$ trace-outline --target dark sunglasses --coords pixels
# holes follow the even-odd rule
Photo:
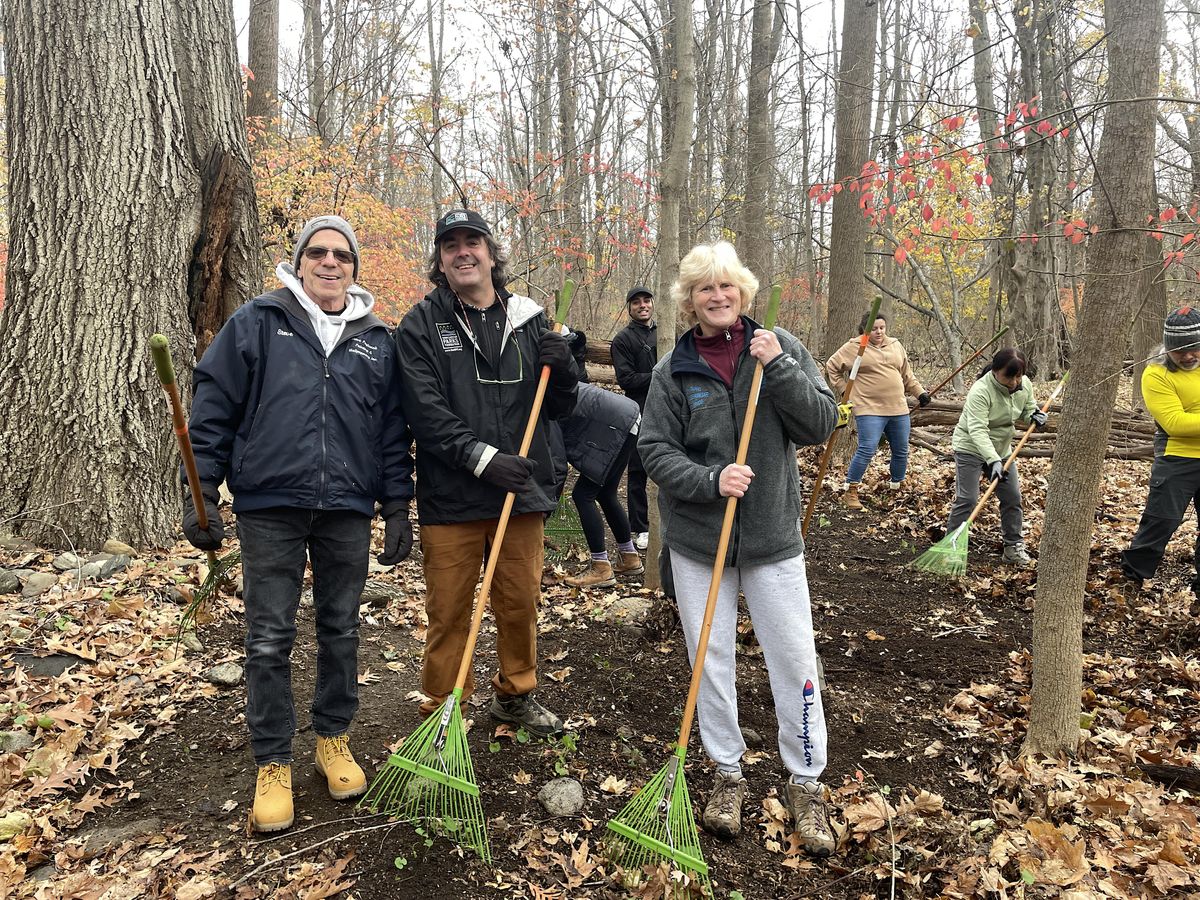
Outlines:
[[[355,262],[356,256],[352,251],[340,249],[334,249],[317,246],[308,246],[303,251],[303,256],[310,260],[317,261],[323,260],[330,251],[338,263],[345,264],[351,264]]]

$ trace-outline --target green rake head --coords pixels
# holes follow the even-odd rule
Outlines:
[[[961,577],[966,574],[969,537],[969,523],[963,523],[910,564],[911,568],[939,575],[951,577]]]
[[[389,759],[357,806],[375,812],[383,812],[401,821],[410,823],[431,833],[441,834],[460,846],[472,850],[490,865],[491,859],[479,789],[476,785],[460,705],[462,690],[457,688],[438,712],[428,718]]]
[[[670,886],[663,895],[680,900],[684,898],[713,896],[707,864],[704,859],[683,769],[685,749],[677,747],[670,761],[644,785],[627,805],[607,826],[606,855],[622,870],[622,881],[625,889],[636,889],[648,879],[660,877]]]

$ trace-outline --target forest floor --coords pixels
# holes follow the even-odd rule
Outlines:
[[[0,756],[0,898],[202,897],[529,898],[544,900],[664,896],[662,884],[623,890],[600,849],[606,824],[668,757],[690,676],[683,641],[669,604],[657,600],[644,622],[609,621],[613,602],[642,592],[636,581],[587,594],[560,585],[544,591],[540,629],[541,699],[568,720],[569,736],[554,742],[527,740],[486,715],[495,634],[486,622],[475,669],[483,688],[471,702],[469,743],[494,858],[490,867],[443,840],[331,800],[310,763],[315,738],[308,720],[315,657],[312,607],[303,605],[293,665],[299,730],[295,743],[296,825],[280,835],[260,837],[247,829],[254,771],[243,715],[244,687],[218,688],[203,677],[211,665],[242,660],[240,599],[224,594],[190,650],[174,643],[183,595],[200,583],[202,559],[181,543],[173,554],[143,557],[104,584],[72,590],[71,577],[38,598],[0,597],[0,732],[28,732],[31,744]],[[973,531],[968,577],[952,582],[904,567],[929,545],[952,493],[952,468],[919,450],[904,494],[871,489],[866,512],[849,514],[826,492],[806,551],[815,622],[827,680],[828,770],[839,849],[829,861],[809,860],[790,837],[776,791],[782,780],[769,682],[748,621],[744,623],[738,679],[742,724],[751,730],[744,832],[731,843],[702,836],[717,898],[1006,897],[1195,896],[1200,884],[1196,801],[1188,791],[1151,781],[1138,762],[1197,766],[1200,705],[1199,629],[1188,613],[1192,524],[1173,542],[1158,583],[1127,601],[1115,572],[1116,555],[1132,534],[1146,492],[1146,464],[1109,462],[1085,602],[1084,740],[1074,760],[1034,760],[1018,755],[1028,717],[1035,571],[1001,566],[994,508]],[[423,621],[419,552],[399,567],[370,576],[376,591],[362,609],[359,712],[352,734],[357,755],[370,774],[386,764],[388,749],[416,728]],[[577,817],[552,818],[535,797],[543,784],[565,774],[582,782],[585,806]],[[1039,545],[1048,461],[1021,462],[1031,552]],[[713,777],[696,737],[688,758],[687,782],[702,803]],[[47,566],[52,552],[0,550],[2,566]]]

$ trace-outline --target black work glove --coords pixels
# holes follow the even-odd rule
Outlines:
[[[922,392],[918,398],[918,403],[919,407],[923,408],[929,405],[932,398],[928,392]]]
[[[215,551],[220,549],[224,538],[224,528],[218,507],[219,501],[219,493],[218,486],[202,482],[200,487],[208,523],[207,530],[201,530],[198,521],[198,513],[195,507],[190,488],[184,492],[182,526],[186,538],[195,548],[205,551]]]
[[[384,503],[380,514],[385,523],[384,551],[377,556],[378,563],[387,566],[395,565],[409,556],[413,545],[413,531],[409,515],[409,504],[407,500],[395,500]]]
[[[523,493],[533,489],[532,475],[535,469],[535,462],[525,457],[497,452],[493,457],[481,474],[481,478],[509,493]]]
[[[547,331],[540,336],[539,345],[538,366],[549,366],[552,380],[557,384],[574,385],[577,381],[577,376],[573,370],[570,348],[565,339],[562,335],[552,331]]]
[[[1007,472],[1004,472],[1003,460],[998,460],[991,463],[986,463],[982,466],[984,475],[990,481],[1007,481]]]
[[[1048,416],[1045,412],[1038,410],[1032,413],[1029,418],[1034,425],[1037,431],[1043,431],[1048,420]]]

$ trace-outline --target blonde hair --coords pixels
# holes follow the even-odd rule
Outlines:
[[[692,291],[698,284],[717,279],[727,279],[738,288],[740,296],[739,315],[747,309],[758,288],[759,282],[753,273],[742,264],[733,245],[725,241],[694,246],[680,262],[678,278],[671,287],[671,297],[675,301],[680,315],[689,327],[694,327],[698,321],[691,296]]]

